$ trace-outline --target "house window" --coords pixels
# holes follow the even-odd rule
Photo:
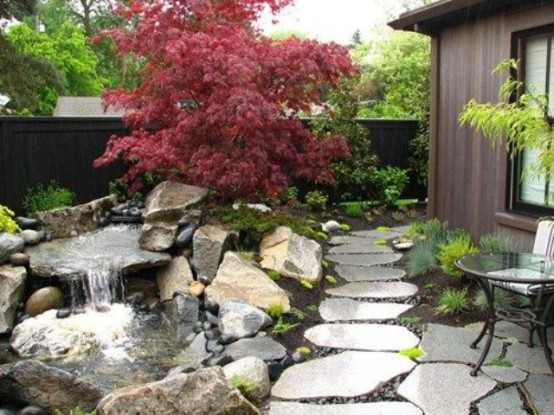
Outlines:
[[[536,95],[547,95],[548,99],[546,114],[551,126],[554,115],[554,24],[543,27],[513,34],[513,57],[521,61],[519,77],[524,84],[526,90]],[[533,148],[525,148],[511,164],[511,184],[509,204],[510,209],[527,215],[538,216],[550,215],[554,214],[554,169],[551,175],[536,177],[529,175],[523,174],[525,167],[534,161],[538,154],[538,150]]]

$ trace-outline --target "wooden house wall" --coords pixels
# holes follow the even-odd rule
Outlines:
[[[510,235],[517,241],[521,249],[528,249],[532,244],[535,220],[505,212],[508,162],[505,149],[499,145],[493,148],[488,140],[476,135],[470,127],[459,128],[458,117],[465,104],[473,97],[479,102],[493,102],[498,100],[499,88],[506,75],[492,75],[491,71],[500,61],[510,58],[512,33],[526,29],[554,23],[554,5],[516,10],[498,15],[483,16],[478,19],[442,29],[433,37],[432,88],[431,119],[431,141],[429,195],[429,215],[445,220],[453,227],[462,227],[468,230],[475,239],[485,233],[495,231],[504,235]]]

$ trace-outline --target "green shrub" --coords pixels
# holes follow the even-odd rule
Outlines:
[[[408,274],[411,277],[422,275],[433,271],[437,269],[437,262],[435,250],[432,244],[427,242],[428,243],[418,243],[414,245],[408,254],[407,258]]]
[[[497,235],[491,234],[486,234],[480,237],[479,244],[480,249],[484,253],[492,253],[511,252],[515,252],[517,247],[516,248],[516,244],[511,237],[503,238]]]
[[[469,305],[468,294],[467,289],[456,290],[456,289],[447,288],[440,294],[439,303],[437,307],[436,306],[436,311],[441,314],[458,314],[466,311]]]
[[[349,232],[351,229],[350,225],[345,223],[341,223],[343,224],[340,224],[340,229],[344,232]]]
[[[378,195],[378,199],[384,203],[388,207],[392,207],[397,202],[409,181],[407,170],[398,168],[397,167],[387,166],[387,167],[379,169],[375,172],[375,180],[377,187]]]
[[[249,398],[256,388],[255,384],[251,382],[249,382],[241,376],[237,375],[233,375],[231,379],[231,383],[232,383],[234,387],[238,389],[244,397]]]
[[[12,234],[20,231],[20,229],[16,222],[13,220],[14,212],[12,211],[4,205],[0,205],[0,232],[4,232]]]
[[[354,204],[350,204],[346,205],[345,210],[345,215],[349,217],[356,218],[360,218],[364,217],[365,213],[363,208],[361,204],[355,203]]]
[[[36,212],[40,212],[72,205],[76,196],[73,192],[65,188],[58,186],[55,181],[51,181],[46,188],[42,184],[38,184],[35,188],[29,188],[23,199],[23,205],[27,214],[30,215]]]
[[[296,200],[298,197],[298,188],[292,186],[282,191],[279,197],[282,203],[286,204],[293,200]]]
[[[323,211],[326,209],[328,202],[328,195],[323,192],[318,190],[314,190],[306,193],[305,198],[305,202],[309,210],[316,211]]]
[[[281,318],[281,317],[284,313],[284,308],[283,304],[276,302],[272,303],[270,303],[265,310],[267,314],[273,318]]]
[[[472,243],[468,234],[464,233],[459,233],[449,242],[439,246],[439,251],[437,256],[441,269],[447,274],[453,277],[459,278],[459,277],[463,276],[463,272],[456,267],[454,261],[465,255],[473,254],[477,254],[479,251]]]

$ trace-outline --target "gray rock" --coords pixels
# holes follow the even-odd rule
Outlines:
[[[239,378],[243,381],[253,386],[253,390],[245,397],[255,402],[260,402],[269,397],[270,391],[270,380],[267,366],[262,360],[256,357],[247,357],[231,363],[223,367],[224,374],[231,382],[235,376]]]
[[[515,367],[507,367],[491,365],[484,365],[480,368],[486,375],[500,382],[505,383],[519,383],[525,381],[527,378],[527,373]]]
[[[372,238],[367,238],[356,236],[334,236],[327,242],[331,246],[336,246],[346,244],[362,244],[373,243],[377,240],[376,238],[370,239]]]
[[[263,212],[270,212],[273,210],[267,206],[267,205],[259,203],[258,204],[250,203],[246,204],[242,203],[234,203],[232,207],[233,207],[234,210],[238,210],[242,207],[245,207],[253,210],[257,210]]]
[[[63,279],[70,279],[85,276],[87,270],[108,269],[115,272],[130,273],[146,268],[158,267],[170,263],[171,257],[166,253],[155,253],[142,250],[137,247],[140,230],[135,228],[121,225],[107,227],[75,238],[56,240],[49,243],[26,248],[26,252],[31,258],[30,267],[33,275],[44,277],[58,276]]]
[[[519,396],[518,389],[515,386],[503,389],[487,397],[477,404],[480,415],[496,415],[500,414],[521,415],[526,415],[527,411],[522,408],[523,404]]]
[[[8,261],[14,266],[25,266],[29,265],[30,261],[30,257],[26,254],[22,253],[14,253],[9,256]]]
[[[169,377],[184,373],[189,373],[202,367],[202,362],[206,361],[212,354],[206,351],[206,345],[207,341],[203,333],[198,333],[193,340],[178,356],[175,357],[175,361],[180,362],[180,365],[171,369],[168,373],[166,377]]]
[[[272,320],[270,316],[261,310],[247,303],[240,301],[230,301],[223,304],[219,310],[219,329],[222,335],[231,336],[237,338],[252,337],[264,328],[272,324]]]
[[[222,369],[218,367],[200,369],[192,373],[177,375],[155,382],[118,389],[103,398],[98,407],[99,412],[106,415],[117,414],[174,414],[178,415],[201,414],[225,414],[250,415],[259,414],[258,410],[247,400],[240,393],[225,377]]]
[[[319,308],[320,315],[325,321],[332,322],[337,321],[376,320],[381,320],[396,319],[401,314],[412,308],[412,305],[392,303],[372,303],[362,302],[346,298],[330,298],[322,302]]]
[[[518,343],[514,343],[507,348],[506,359],[515,366],[523,370],[536,374],[548,374],[552,375],[552,373],[546,362],[546,358],[542,346],[539,344],[532,348],[528,347],[526,344]],[[549,344],[552,349],[553,345],[551,340]]]
[[[390,247],[386,246],[377,245],[370,243],[363,244],[349,244],[332,247],[329,251],[329,254],[376,254],[393,253],[393,251]]]
[[[81,409],[87,413],[94,410],[103,393],[99,387],[84,381],[69,373],[59,369],[48,366],[38,361],[32,360],[24,360],[11,365],[0,366],[0,401],[6,403],[18,403],[23,402],[41,407],[52,413],[56,410],[67,413],[74,409],[77,403]]]
[[[141,249],[154,252],[161,252],[166,250],[173,246],[177,233],[178,225],[175,223],[155,222],[157,223],[146,223],[143,225],[141,234],[139,238],[139,245]]]
[[[214,280],[205,290],[206,303],[219,305],[231,300],[242,300],[252,305],[262,309],[266,309],[272,304],[282,304],[285,313],[290,310],[289,299],[287,293],[274,282],[262,271],[251,264],[243,260],[236,254],[232,252],[227,252]]]
[[[398,390],[398,394],[420,407],[426,415],[456,415],[469,413],[470,403],[485,396],[496,386],[496,382],[485,376],[470,376],[471,367],[461,364],[452,364],[438,363],[417,366],[411,374],[401,384]]]
[[[417,286],[413,284],[404,282],[352,282],[336,288],[327,289],[326,293],[330,295],[339,297],[362,298],[403,298],[410,297],[416,294],[418,290]]]
[[[365,255],[357,254],[330,254],[326,256],[327,260],[341,264],[350,265],[361,266],[365,266],[367,267],[377,265],[383,265],[393,263],[399,260],[402,256],[401,254],[393,253],[383,253],[381,254],[369,254]]]
[[[17,253],[23,251],[25,243],[23,239],[19,235],[0,232],[0,265],[6,262],[11,254]]]
[[[195,229],[193,226],[188,226],[183,229],[179,231],[175,239],[174,246],[178,249],[182,249],[191,244],[193,237]]]
[[[292,402],[280,402],[276,401],[271,403],[269,415],[423,415],[422,411],[414,405],[408,402],[381,402],[326,405],[309,404]]]
[[[203,275],[212,280],[215,278],[219,265],[224,256],[225,252],[237,246],[237,234],[226,229],[220,226],[210,225],[201,226],[194,234],[193,241],[193,253],[192,264],[198,275]]]
[[[286,356],[286,348],[279,343],[268,337],[256,337],[254,338],[249,338],[241,339],[236,342],[229,344],[226,348],[226,354],[230,355],[235,361],[246,357],[253,356],[265,361],[279,360]]]
[[[526,391],[534,408],[536,408],[538,414],[551,414],[554,407],[554,397],[552,393],[554,389],[554,377],[551,372],[549,375],[541,374],[531,374],[528,379],[523,385],[523,387]]]
[[[22,301],[25,288],[25,282],[27,275],[25,268],[21,267],[16,267],[9,265],[0,266],[0,333],[5,333],[9,331],[13,328],[18,304]]]
[[[19,236],[23,239],[26,245],[35,245],[41,242],[42,234],[36,230],[28,229],[20,232]]]
[[[339,276],[347,281],[352,282],[374,281],[395,280],[401,280],[407,273],[403,270],[398,268],[375,266],[360,266],[344,265],[337,265],[335,269]]]
[[[323,231],[328,233],[337,231],[341,229],[341,224],[334,220],[330,220],[326,222],[321,224],[321,227]]]
[[[182,218],[186,216],[186,212],[202,203],[208,194],[208,190],[206,189],[170,181],[166,181],[157,185],[148,195],[145,202],[145,209],[144,218],[146,222],[151,223],[155,222],[178,223]]]
[[[273,233],[263,238],[260,245],[261,267],[268,269],[272,269],[277,271],[283,276],[294,278],[298,280],[305,280],[314,283],[320,281],[322,276],[321,262],[322,258],[322,247],[316,242],[307,238],[294,234],[290,228],[284,227],[278,227]]]
[[[42,212],[38,212],[34,214],[44,228],[47,229],[54,239],[61,238],[65,238],[95,230],[100,219],[103,217],[104,213],[108,211],[113,207],[117,200],[116,195],[112,195],[83,204],[72,207],[65,207]]]
[[[33,293],[26,302],[25,309],[26,314],[32,317],[39,315],[48,310],[62,308],[64,304],[64,299],[62,291],[56,287],[50,286],[48,287],[44,287],[34,292]]]
[[[412,333],[405,327],[393,325],[373,324],[324,324],[312,327],[305,332],[304,337],[318,346],[345,349],[376,351],[398,351],[402,349],[412,348],[419,344],[419,338]]]
[[[167,301],[172,299],[175,293],[188,293],[188,286],[193,280],[193,275],[187,257],[179,256],[174,258],[169,264],[156,270],[156,279],[160,294],[161,301]]]
[[[186,343],[186,338],[194,331],[194,327],[199,318],[199,302],[198,298],[185,294],[177,294],[172,300],[165,303],[165,313],[170,322],[177,343]]]
[[[383,353],[348,351],[332,356],[308,361],[288,368],[274,385],[270,395],[276,398],[291,400],[336,397],[354,397],[367,394],[371,392],[387,381],[403,373],[409,372],[416,365],[411,360],[396,353]]]

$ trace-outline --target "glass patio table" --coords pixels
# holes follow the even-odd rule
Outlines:
[[[495,325],[498,321],[507,321],[520,325],[529,331],[528,347],[533,347],[533,334],[536,330],[552,373],[554,374],[554,364],[552,358],[552,352],[547,341],[547,328],[554,324],[547,322],[554,303],[554,259],[543,255],[527,253],[502,253],[498,254],[489,254],[469,255],[462,257],[455,261],[455,265],[469,276],[475,278],[485,294],[487,301],[487,307],[486,320],[480,333],[470,347],[475,349],[488,331],[488,337],[481,354],[470,375],[475,376],[486,358],[493,340]],[[494,302],[494,290],[499,287],[530,297],[532,301],[530,308],[503,308]]]

